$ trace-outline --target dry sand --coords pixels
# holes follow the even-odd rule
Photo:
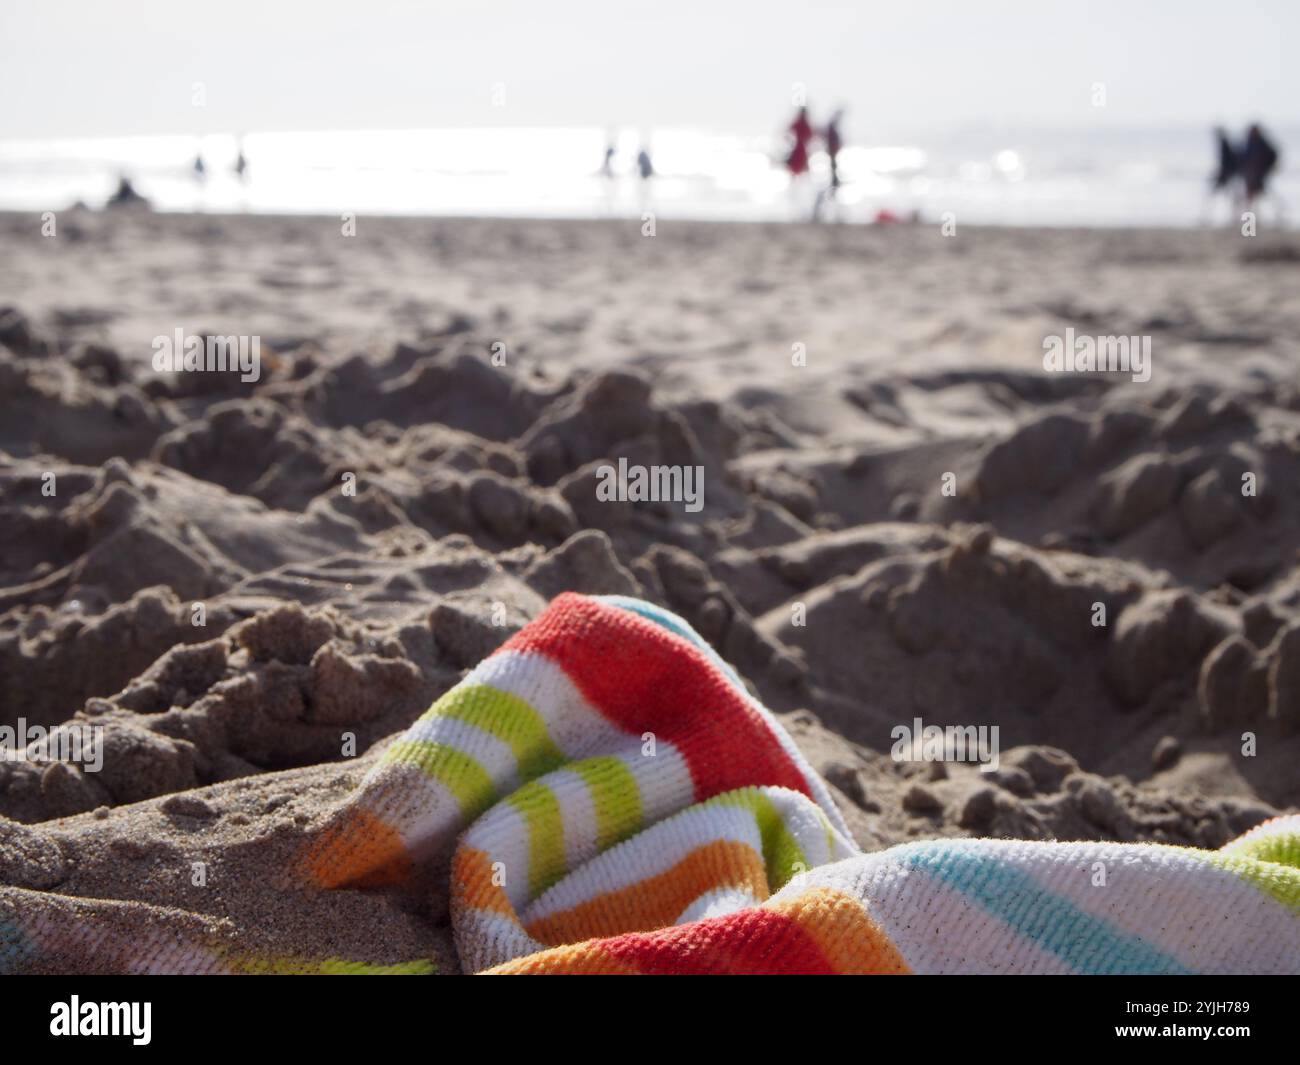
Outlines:
[[[393,898],[343,891],[326,904],[287,892],[278,873],[286,856],[392,735],[561,590],[642,595],[683,614],[735,665],[833,785],[864,848],[941,834],[1164,841],[1212,847],[1300,800],[1300,243],[1231,233],[963,230],[660,224],[648,238],[638,222],[360,220],[352,238],[334,220],[64,213],[51,239],[32,216],[0,217],[0,538],[0,726],[78,721],[104,726],[103,771],[35,758],[0,763],[0,883],[48,891],[53,910],[123,899],[181,927],[256,929],[270,949],[400,960],[419,952],[455,968],[444,926]],[[1043,338],[1065,331],[1151,336],[1153,378],[1043,372]],[[891,729],[913,721],[1000,727],[1001,769],[893,761]],[[175,332],[260,335],[263,376],[155,373],[150,341]],[[595,466],[616,459],[704,467],[705,505],[598,502]],[[192,861],[211,867],[210,887],[191,885]]]

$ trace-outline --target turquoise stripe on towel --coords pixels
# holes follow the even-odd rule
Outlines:
[[[1183,975],[1193,971],[1137,936],[1121,931],[1097,916],[1084,912],[1008,862],[989,861],[987,851],[981,856],[971,852],[961,843],[937,841],[899,847],[895,853],[900,862],[965,895],[1019,934],[1079,972],[1093,974],[1136,974]]]

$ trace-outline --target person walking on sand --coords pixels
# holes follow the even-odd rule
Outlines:
[[[1221,125],[1214,129],[1217,152],[1217,169],[1211,180],[1213,193],[1230,193],[1231,186],[1239,171],[1239,161],[1237,151],[1229,139],[1227,132]]]
[[[1253,124],[1249,129],[1239,157],[1239,168],[1244,187],[1245,205],[1247,210],[1252,208],[1256,200],[1262,197],[1267,190],[1267,183],[1278,162],[1279,156],[1276,149],[1258,124]]]
[[[792,142],[790,150],[785,159],[785,164],[791,175],[792,180],[798,178],[809,170],[809,149],[814,133],[806,106],[801,106],[787,130]]]
[[[842,147],[842,136],[840,128],[844,114],[844,109],[840,108],[835,111],[826,127],[824,135],[826,150],[830,165],[830,186],[832,193],[840,187],[841,181],[838,166],[838,157]]]
[[[1221,195],[1227,200],[1230,211],[1235,211],[1239,200],[1238,183],[1240,175],[1240,156],[1227,131],[1223,126],[1215,126],[1213,130],[1216,155],[1216,168],[1210,179],[1208,194],[1202,214],[1202,224],[1212,223],[1216,199]]]
[[[841,127],[845,110],[841,107],[834,112],[823,133],[823,138],[830,168],[829,184],[826,188],[819,191],[813,213],[814,221],[819,221],[823,205],[827,203],[835,204],[841,182],[838,157],[843,145]]]
[[[650,188],[650,179],[655,176],[655,170],[651,157],[648,143],[643,141],[637,156],[636,165],[639,176],[639,202],[641,211],[643,215],[650,210],[651,203]]]

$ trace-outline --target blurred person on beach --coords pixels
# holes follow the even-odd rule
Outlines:
[[[1269,180],[1278,163],[1279,153],[1258,124],[1252,124],[1239,154],[1239,169],[1244,188],[1245,205],[1248,210],[1266,193]]]
[[[1230,193],[1232,183],[1239,171],[1239,160],[1237,151],[1230,141],[1227,131],[1221,126],[1215,126],[1214,131],[1218,157],[1216,173],[1212,176],[1212,193]]]
[[[105,207],[110,208],[135,207],[150,207],[149,201],[136,191],[129,177],[122,173],[119,177],[118,187],[106,202]]]
[[[843,145],[841,126],[844,114],[844,108],[840,108],[835,111],[825,127],[823,138],[830,168],[829,184],[819,191],[813,213],[814,222],[820,220],[823,205],[836,205],[838,191],[841,185],[838,157]]]
[[[602,162],[597,172],[598,176],[603,179],[603,199],[606,214],[613,215],[616,209],[617,189],[615,162],[617,157],[616,136],[612,127],[608,133]]]
[[[841,183],[838,165],[838,156],[843,146],[842,135],[840,127],[844,117],[844,109],[840,108],[834,112],[824,131],[824,139],[830,166],[830,187],[833,192],[839,188]]]
[[[786,131],[791,141],[791,147],[785,158],[785,164],[793,181],[809,171],[809,148],[813,138],[814,132],[806,106],[801,106]]]
[[[789,147],[784,159],[784,164],[790,175],[789,192],[792,208],[797,216],[804,216],[808,209],[802,192],[803,184],[802,178],[810,170],[810,148],[814,135],[814,130],[809,117],[808,107],[804,105],[799,107],[794,118],[785,131]],[[816,220],[820,198],[820,192],[811,210],[812,219]]]
[[[1239,201],[1238,180],[1240,176],[1240,156],[1226,129],[1220,125],[1213,128],[1216,156],[1216,170],[1211,176],[1209,189],[1202,215],[1202,224],[1212,223],[1216,200],[1221,195],[1227,200],[1230,211],[1236,211]]]
[[[242,135],[237,138],[237,157],[231,169],[239,184],[239,206],[241,211],[247,211],[249,207],[247,182],[248,184],[248,161],[244,151]]]
[[[636,165],[640,180],[639,185],[639,200],[641,209],[643,213],[647,210],[650,202],[650,179],[656,175],[649,149],[649,142],[643,141],[637,156]]]
[[[202,153],[201,142],[200,138],[200,146],[196,152],[191,168],[191,172],[195,187],[195,194],[191,206],[192,211],[200,212],[206,210],[207,196],[209,190],[207,182],[208,176],[208,168]]]

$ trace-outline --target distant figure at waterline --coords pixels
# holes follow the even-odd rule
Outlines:
[[[800,106],[794,119],[786,130],[791,143],[791,147],[785,158],[785,164],[792,178],[798,178],[809,170],[810,148],[814,133],[806,106]]]
[[[1258,124],[1252,124],[1239,154],[1239,168],[1244,187],[1246,209],[1266,193],[1268,182],[1279,161],[1279,153]]]
[[[827,205],[835,206],[842,180],[839,165],[839,155],[843,145],[841,126],[844,115],[844,108],[839,108],[833,113],[824,130],[823,137],[830,170],[828,186],[819,190],[813,212],[814,222],[821,219],[823,208]]]
[[[1222,192],[1230,194],[1231,186],[1239,171],[1239,160],[1237,151],[1231,142],[1225,129],[1220,126],[1214,129],[1217,152],[1217,169],[1211,180],[1212,192]]]
[[[124,174],[119,176],[119,182],[116,189],[106,202],[105,207],[114,209],[127,207],[148,209],[152,206],[146,198],[137,192],[128,176]]]

